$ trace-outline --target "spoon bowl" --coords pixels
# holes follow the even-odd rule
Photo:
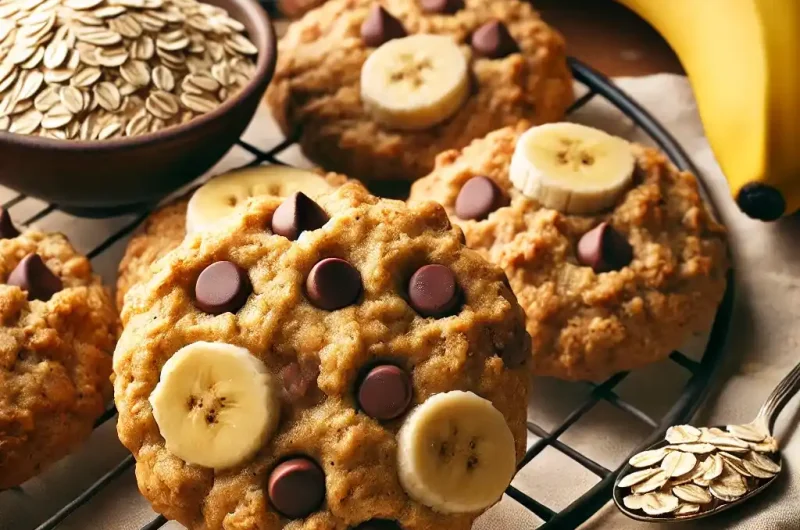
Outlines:
[[[638,469],[627,463],[622,469],[615,482],[613,492],[613,499],[618,508],[627,516],[637,521],[657,523],[674,522],[687,522],[706,518],[734,508],[766,490],[783,472],[782,452],[778,451],[768,456],[782,469],[770,479],[758,479],[757,486],[735,501],[727,503],[714,498],[708,507],[703,507],[699,512],[683,515],[679,515],[672,513],[654,516],[648,515],[638,510],[632,510],[625,506],[623,500],[629,493],[630,488],[620,488],[618,485],[623,478]],[[641,450],[653,450],[672,445],[664,439]],[[725,425],[716,427],[725,431]]]
[[[685,426],[672,427],[666,431],[665,439],[633,454],[640,466],[632,466],[630,461],[620,470],[613,488],[613,499],[618,508],[627,516],[638,521],[665,523],[692,521],[726,511],[745,502],[767,489],[783,471],[782,459],[778,444],[772,435],[775,422],[781,411],[800,387],[800,363],[798,363],[770,394],[751,423],[723,426],[707,429]],[[699,511],[683,515],[675,513],[679,506],[681,498],[673,492],[681,484],[693,484],[709,491],[693,491],[695,497],[711,498],[711,503],[691,502],[700,506]],[[663,514],[651,514],[627,507],[623,501],[637,486],[641,486],[636,493],[650,496],[639,500],[654,512],[663,511]],[[744,487],[746,492],[738,498],[731,494],[731,502],[720,500],[713,489],[730,491],[735,485],[737,490]],[[645,471],[644,476],[638,476],[628,480],[623,488],[619,485],[635,470]],[[760,460],[750,453],[755,453],[770,459],[779,469]],[[647,451],[656,451],[672,445],[670,452],[641,454]],[[746,453],[744,460],[730,453]],[[770,478],[758,478],[755,469]],[[653,472],[654,466],[658,466],[662,471]],[[684,487],[682,495],[691,495]],[[670,480],[681,482],[668,486]],[[685,471],[677,472],[682,463]],[[654,496],[650,493],[667,494]]]

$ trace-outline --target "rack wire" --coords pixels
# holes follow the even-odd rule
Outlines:
[[[620,372],[600,384],[592,385],[587,397],[557,426],[548,430],[533,421],[528,421],[528,430],[539,438],[527,450],[517,470],[522,470],[548,448],[552,448],[577,463],[601,480],[560,512],[511,485],[505,494],[545,522],[540,528],[564,530],[576,528],[587,520],[612,498],[613,483],[626,461],[620,461],[615,469],[608,469],[560,439],[564,433],[600,403],[607,402],[650,430],[650,435],[640,443],[638,451],[659,439],[668,426],[688,421],[702,403],[721,357],[731,317],[733,296],[733,272],[728,277],[727,290],[721,303],[702,358],[698,362],[678,351],[670,354],[670,360],[690,375],[679,397],[665,414],[655,418],[619,396],[614,390],[629,374]],[[669,157],[678,168],[699,174],[690,159],[673,137],[645,110],[602,75],[574,58],[569,58],[574,77],[588,89],[570,108],[568,114],[572,114],[597,97],[604,98],[642,129]],[[133,456],[129,455],[41,524],[34,530],[52,530],[136,464]],[[237,141],[240,147],[255,157],[247,166],[266,163],[283,164],[277,156],[294,145],[295,139],[288,139],[265,151],[242,140]],[[93,260],[125,238],[146,218],[150,211],[142,211],[87,253]],[[20,223],[27,225],[42,219],[59,209],[57,205],[47,204]],[[163,516],[157,516],[139,530],[156,530],[168,523]],[[111,404],[97,421],[95,429],[116,416],[116,410]],[[8,209],[26,199],[25,195],[16,195],[1,206]],[[717,210],[702,181],[702,176],[698,175],[703,193],[713,212]]]

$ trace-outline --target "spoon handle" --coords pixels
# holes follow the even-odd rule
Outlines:
[[[800,387],[800,362],[793,369],[777,386],[763,404],[754,423],[758,423],[767,429],[767,432],[771,434],[778,415],[784,407]]]

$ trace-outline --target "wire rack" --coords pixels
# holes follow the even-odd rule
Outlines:
[[[604,402],[623,412],[632,421],[643,425],[650,434],[642,440],[636,450],[658,440],[669,425],[688,421],[700,405],[709,387],[709,383],[720,360],[731,316],[733,292],[733,278],[730,272],[727,290],[720,306],[703,353],[697,361],[678,351],[671,353],[670,360],[689,374],[684,387],[667,412],[659,417],[654,417],[618,395],[615,389],[628,377],[628,373],[618,373],[603,383],[590,386],[585,399],[558,424],[548,429],[533,421],[528,421],[528,430],[537,438],[528,448],[519,466],[521,471],[550,447],[577,463],[599,479],[594,485],[561,510],[554,509],[513,485],[507,489],[506,495],[545,522],[540,528],[559,530],[577,528],[611,499],[614,480],[626,461],[621,460],[610,469],[571,446],[562,439],[562,435],[599,404]],[[602,97],[626,116],[661,148],[680,169],[697,172],[690,159],[674,139],[652,116],[603,76],[575,59],[568,59],[575,79],[586,87],[586,92],[575,101],[568,114],[574,113],[595,98]],[[52,530],[135,465],[130,454],[34,529]],[[94,261],[103,257],[111,246],[122,247],[127,237],[150,212],[142,211],[130,216],[107,238],[94,245],[87,256]],[[250,165],[266,163],[281,164],[280,155],[294,146],[294,140],[288,139],[265,151],[243,140],[238,141],[239,147],[251,155]],[[40,204],[40,209],[24,217],[20,224],[29,225],[59,211],[58,206],[51,204]],[[162,515],[139,527],[143,530],[159,529],[168,522]],[[95,429],[116,417],[116,411],[112,404],[96,422]],[[27,198],[23,195],[15,195],[3,203],[4,208],[12,208]],[[715,213],[716,209],[701,180],[701,188]]]

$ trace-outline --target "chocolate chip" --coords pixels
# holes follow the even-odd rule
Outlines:
[[[361,35],[364,42],[367,46],[373,47],[377,47],[393,39],[406,37],[407,33],[401,21],[393,16],[381,6],[376,3],[371,9],[361,27]]]
[[[520,51],[516,42],[504,24],[496,20],[485,23],[472,34],[471,43],[473,48],[479,55],[493,59],[499,59]]]
[[[355,303],[362,290],[362,282],[360,273],[348,262],[339,258],[325,258],[313,266],[306,280],[306,289],[308,297],[315,306],[327,310],[336,310]]]
[[[5,208],[0,208],[0,239],[11,239],[21,235],[14,225],[8,212]]]
[[[518,336],[518,339],[504,348],[501,353],[501,357],[506,367],[512,369],[517,368],[526,362],[530,356],[532,340],[528,333],[523,333]]]
[[[577,252],[579,263],[590,267],[597,273],[607,272],[621,269],[629,264],[633,258],[633,249],[626,239],[607,222],[603,222],[582,236],[578,244]]]
[[[362,523],[353,530],[403,530],[401,526],[397,522],[389,520],[384,520],[375,519]]]
[[[409,407],[412,397],[412,388],[409,375],[402,369],[393,365],[380,365],[370,370],[361,382],[358,391],[358,400],[360,408],[369,416],[379,420],[390,420],[401,416]]]
[[[9,275],[7,282],[8,285],[16,286],[27,292],[28,299],[47,301],[56,293],[63,289],[63,284],[60,278],[53,273],[46,265],[42,259],[38,254],[32,253],[24,257]]]
[[[455,206],[455,212],[458,217],[465,220],[480,220],[485,218],[492,212],[505,205],[506,201],[499,187],[495,184],[493,180],[484,176],[476,176],[467,181],[461,189],[456,199]]]
[[[430,13],[434,13],[453,14],[465,7],[464,0],[421,0],[421,4],[423,11]]]
[[[272,471],[268,481],[268,494],[271,502],[275,509],[287,518],[294,519],[304,518],[319,509],[325,498],[326,488],[324,471],[313,461],[303,457],[299,457],[283,462]]]
[[[428,317],[441,317],[450,314],[459,303],[460,291],[455,275],[449,268],[436,264],[423,266],[414,273],[409,281],[408,290],[410,304],[420,315]]]
[[[293,241],[297,239],[303,231],[315,230],[323,226],[329,219],[326,213],[317,203],[301,192],[296,192],[285,199],[273,214],[271,226],[274,233]]]
[[[195,295],[196,305],[204,312],[216,315],[228,312],[235,313],[243,306],[252,292],[252,287],[245,270],[230,261],[218,261],[205,268],[198,277],[195,286]]]

